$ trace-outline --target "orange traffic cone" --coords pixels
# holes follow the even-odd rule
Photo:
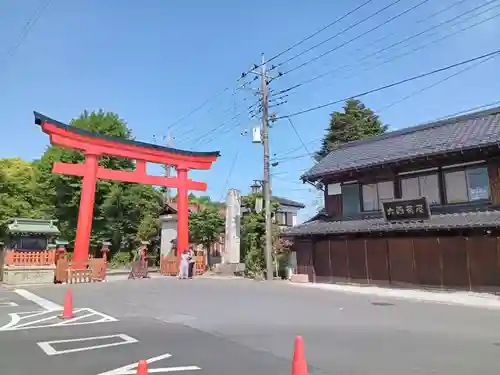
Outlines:
[[[139,361],[137,369],[137,375],[148,375],[147,361],[143,360],[142,360],[140,361]]]
[[[297,336],[295,341],[295,345],[293,357],[292,368],[292,375],[306,375],[308,374],[306,358],[305,357],[303,340],[301,336]]]
[[[64,306],[63,313],[61,317],[63,319],[70,319],[74,317],[72,306],[72,292],[71,288],[68,288],[65,300]]]

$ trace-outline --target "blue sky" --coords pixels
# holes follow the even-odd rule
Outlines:
[[[116,112],[128,123],[137,139],[148,142],[160,142],[167,133],[167,127],[224,88],[231,88],[171,129],[176,147],[200,150],[220,150],[222,155],[210,171],[192,173],[195,177],[209,183],[208,194],[218,201],[228,186],[247,192],[253,179],[262,179],[262,147],[251,143],[251,137],[239,134],[259,123],[249,117],[245,109],[256,100],[250,90],[240,90],[233,94],[239,75],[260,60],[260,52],[273,56],[357,6],[365,0],[340,1],[258,0],[248,2],[223,0],[203,1],[199,0],[171,1],[166,0],[118,1],[77,0],[73,1],[52,0],[25,39],[21,36],[26,24],[46,0],[7,1],[0,3],[0,157],[39,158],[48,143],[48,139],[33,122],[32,110],[36,110],[64,122],[79,115],[84,109]],[[491,20],[379,67],[377,63],[389,59],[500,13],[499,0],[463,18],[492,9],[452,28],[461,19],[388,50],[379,60],[375,57],[304,86],[290,93],[286,103],[275,109],[280,116],[335,100],[489,52],[500,48],[500,17]],[[380,112],[381,119],[393,129],[414,125],[463,110],[500,100],[500,56]],[[430,0],[400,18],[318,60],[272,82],[271,89],[278,91],[337,67],[352,63],[361,57],[488,2],[488,0],[465,0],[455,7],[432,18],[427,17],[459,0]],[[271,130],[271,153],[279,155],[296,148],[295,152],[287,154],[290,158],[274,169],[273,194],[304,202],[309,207],[301,213],[302,220],[314,213],[317,194],[299,182],[299,175],[312,164],[288,121],[277,121]],[[421,0],[401,0],[394,6],[336,38],[280,67],[280,71],[285,71],[347,41],[421,2]],[[292,118],[294,124],[310,151],[316,150],[332,111],[342,108],[340,104]],[[381,109],[458,71],[463,67],[364,97],[365,104],[375,110]],[[364,8],[273,62],[277,64],[348,27],[387,5],[394,0],[374,0]],[[195,140],[208,131],[209,136],[199,142]],[[160,173],[159,167],[151,167],[152,173]],[[373,42],[387,35],[385,41]]]

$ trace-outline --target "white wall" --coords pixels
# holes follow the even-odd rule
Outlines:
[[[161,255],[164,256],[172,255],[172,240],[177,239],[177,215],[164,215],[160,217],[160,219],[162,224],[161,229]]]

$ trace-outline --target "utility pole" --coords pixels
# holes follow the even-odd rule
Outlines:
[[[261,88],[262,110],[262,135],[264,155],[264,172],[263,191],[265,211],[265,255],[267,280],[273,280],[273,276],[274,272],[273,268],[272,251],[272,229],[271,206],[271,186],[270,173],[269,150],[269,122],[268,124],[269,97],[266,66],[264,54],[261,54]]]

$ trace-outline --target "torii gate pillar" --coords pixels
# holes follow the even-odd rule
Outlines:
[[[180,262],[180,258],[183,251],[188,249],[189,243],[188,216],[188,192],[186,184],[187,182],[187,169],[181,168],[177,168],[177,177],[179,181],[179,185],[177,197],[177,209],[178,213],[177,232],[177,252],[178,262]]]
[[[76,235],[73,259],[75,262],[84,262],[88,260],[88,251],[90,244],[90,239],[94,207],[98,164],[98,155],[90,153],[85,153],[85,172],[83,176],[82,187],[80,201]]]

